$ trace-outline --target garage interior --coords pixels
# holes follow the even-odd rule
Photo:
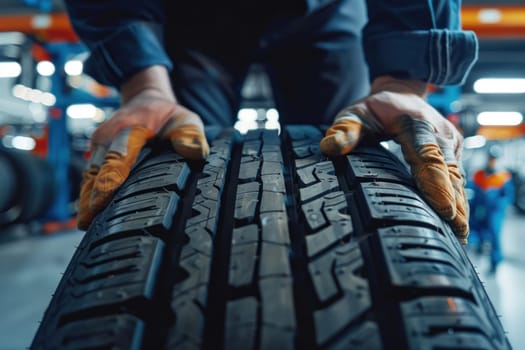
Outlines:
[[[82,63],[87,57],[86,48],[78,41],[69,24],[64,6],[60,0],[1,0],[0,5],[0,278],[1,282],[0,295],[0,349],[28,349],[51,297],[84,232],[76,229],[76,207],[80,189],[81,173],[85,166],[90,136],[97,126],[109,117],[119,104],[119,96],[116,90],[98,84],[82,72]],[[484,0],[464,0],[462,10],[463,28],[476,31],[480,42],[479,59],[464,85],[436,88],[429,96],[429,102],[462,131],[464,136],[463,165],[469,179],[477,169],[484,168],[488,150],[498,150],[498,165],[512,173],[515,189],[514,202],[507,208],[502,234],[503,260],[495,272],[490,270],[487,244],[477,247],[466,245],[467,252],[487,291],[506,331],[511,345],[516,349],[525,348],[525,334],[522,330],[525,319],[525,301],[521,294],[525,287],[525,258],[521,251],[525,243],[525,175],[525,35],[525,1],[517,0],[494,1]],[[272,93],[262,68],[255,64],[243,88],[244,101],[234,128],[243,133],[256,128],[279,129],[279,113],[272,105]]]

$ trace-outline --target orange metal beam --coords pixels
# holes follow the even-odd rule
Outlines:
[[[525,38],[525,6],[463,6],[461,11],[462,25],[464,29],[475,31],[478,36],[490,38],[495,37]],[[74,42],[79,41],[73,30],[68,17],[66,13],[56,13],[54,14],[12,15],[0,15],[0,32],[15,31],[36,35],[43,40],[62,40]]]
[[[21,15],[0,15],[0,32],[22,32],[28,34],[36,35],[40,39],[44,41],[61,41],[76,42],[78,39],[72,28],[70,21],[66,13],[57,13],[53,14],[43,14]]]
[[[518,138],[525,136],[525,124],[521,124],[517,126],[482,126],[478,129],[477,134],[483,136],[489,140],[506,140]]]
[[[475,31],[479,37],[490,38],[506,37],[507,38],[525,38],[525,6],[505,5],[507,6],[463,6],[461,11],[462,21],[462,25],[464,29]]]

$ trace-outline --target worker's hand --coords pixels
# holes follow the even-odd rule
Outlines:
[[[441,217],[449,222],[454,232],[462,244],[466,244],[469,229],[467,214],[468,208],[464,188],[465,183],[461,163],[462,137],[454,126],[424,100],[426,84],[422,82],[399,80],[385,76],[376,79],[373,84],[371,94],[366,98],[340,112],[322,140],[320,146],[322,151],[328,155],[343,155],[349,153],[358,143],[360,139],[374,139],[378,140],[394,138],[401,146],[404,157],[410,166],[418,188],[425,198]]]
[[[209,149],[204,132],[202,120],[196,114],[176,103],[172,93],[167,94],[159,89],[147,87],[130,95],[124,95],[122,107],[107,121],[98,127],[92,136],[92,153],[87,169],[84,171],[80,194],[77,220],[79,229],[87,229],[95,215],[109,203],[115,190],[125,181],[141,150],[147,141],[156,135],[170,140],[176,152],[187,159],[203,159],[208,155]]]

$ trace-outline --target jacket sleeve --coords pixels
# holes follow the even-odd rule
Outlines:
[[[81,0],[65,0],[67,8],[73,26],[80,38],[90,48],[90,55],[84,65],[84,71],[102,84],[118,87],[128,78],[140,70],[153,65],[164,65],[169,69],[173,68],[171,62],[163,47],[163,41],[162,24],[164,20],[162,6],[162,0],[121,0],[103,1]]]
[[[363,32],[364,48],[366,57],[370,70],[371,80],[381,75],[391,75],[399,78],[420,80],[438,85],[454,85],[463,83],[470,70],[477,59],[478,45],[477,38],[473,32],[460,30],[460,0],[435,0],[431,1],[411,0],[402,1],[388,0],[367,0],[368,16],[369,20]]]

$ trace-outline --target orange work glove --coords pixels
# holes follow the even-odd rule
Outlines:
[[[464,189],[465,181],[461,165],[462,137],[454,126],[424,100],[426,84],[422,82],[400,80],[387,76],[376,78],[372,86],[372,90],[369,96],[340,112],[336,117],[333,124],[327,131],[319,146],[326,155],[343,155],[349,153],[363,137],[379,139],[394,138],[400,144],[405,159],[410,166],[418,188],[428,202],[442,218],[449,222],[454,232],[462,244],[466,244],[469,231],[468,222],[468,205]]]
[[[203,159],[209,154],[209,147],[204,132],[204,128],[200,117],[182,106],[177,104],[169,86],[166,73],[163,68],[155,67],[143,73],[149,74],[145,79],[139,75],[137,80],[131,80],[131,89],[123,89],[123,105],[108,121],[99,126],[92,136],[92,154],[83,176],[78,207],[77,221],[79,229],[87,229],[93,218],[103,209],[107,206],[117,188],[125,181],[141,150],[147,141],[157,134],[161,137],[170,140],[176,152],[187,159]],[[160,83],[161,89],[147,87],[150,82]],[[146,88],[136,90],[132,89],[138,85]]]

